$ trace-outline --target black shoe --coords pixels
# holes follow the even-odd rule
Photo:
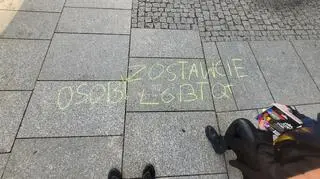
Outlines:
[[[211,126],[207,126],[205,129],[205,132],[208,139],[212,145],[213,148],[215,152],[219,154],[223,154],[226,150],[227,147],[226,146],[225,141],[222,136],[218,135],[217,131]]]
[[[114,168],[110,170],[108,175],[108,179],[121,179],[122,177],[121,178],[121,173],[118,169]]]
[[[143,171],[142,178],[143,179],[155,179],[155,170],[153,166],[154,165],[149,164],[147,165],[146,166]]]

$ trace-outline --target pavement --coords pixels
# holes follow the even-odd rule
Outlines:
[[[255,116],[264,108],[275,102],[296,106],[301,112],[314,118],[320,110],[320,10],[320,2],[316,0],[285,0],[280,2],[259,0],[50,0],[1,0],[0,6],[0,178],[106,178],[109,170],[115,166],[122,171],[124,178],[138,178],[147,162],[155,166],[157,177],[179,179],[227,179],[241,178],[241,173],[227,163],[236,156],[230,151],[223,155],[216,155],[203,133],[206,125],[215,126],[222,135],[233,120],[242,117],[255,121]]]

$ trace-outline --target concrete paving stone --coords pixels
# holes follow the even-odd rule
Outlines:
[[[120,80],[122,75],[127,74],[128,55],[129,43],[129,36],[125,35],[100,35],[68,34],[62,34],[56,33],[53,38],[51,45],[39,78],[45,80]]]
[[[131,36],[131,44],[130,57],[167,57],[190,58],[203,58],[203,54],[201,44],[199,33],[196,31],[186,30],[180,31],[176,30],[138,29],[133,28]]]
[[[297,109],[300,113],[305,114],[305,115],[314,119],[318,119],[317,118],[318,113],[320,113],[320,104],[309,104],[311,105],[306,105],[296,106]]]
[[[213,103],[206,71],[205,64],[203,59],[170,59],[148,58],[131,58],[129,67],[128,90],[128,96],[127,111],[160,111],[195,110],[214,110]]]
[[[236,110],[237,108],[235,101],[233,97],[233,89],[230,85],[226,76],[226,74],[222,64],[221,61],[216,45],[214,42],[209,42],[207,43],[203,43],[205,56],[206,61],[209,73],[209,77],[211,85],[211,89],[212,91],[215,108],[216,111],[225,111]]]
[[[308,70],[311,74],[318,87],[320,87],[320,67],[319,69],[320,63],[319,59],[320,53],[320,41],[302,40],[300,41],[294,41],[292,42],[299,55],[304,62]]]
[[[17,10],[34,11],[38,11],[57,12],[61,12],[64,4],[65,0],[3,0],[1,1],[0,2],[0,9],[7,10]]]
[[[301,104],[314,103],[320,101],[320,93],[317,88],[315,84],[309,75],[302,62],[296,53],[291,45],[288,41],[282,41],[272,42],[251,42],[252,49],[258,61],[262,71],[267,81],[270,88],[272,94],[277,102],[290,105]]]
[[[124,156],[123,163],[124,177],[139,177],[143,168],[147,163],[152,163],[155,167],[157,177],[158,176],[193,175],[201,174],[226,172],[225,166],[225,162],[222,155],[215,154],[204,133],[205,126],[210,125],[217,126],[214,112],[190,112],[180,113],[168,112],[164,113],[160,112],[158,113],[127,113],[125,135]]]
[[[220,53],[223,64],[233,89],[233,92],[239,109],[248,109],[265,107],[273,103],[272,97],[265,82],[262,74],[258,66],[254,56],[247,42],[222,42],[216,44]]]
[[[18,137],[46,137],[69,136],[83,136],[106,135],[120,135],[123,131],[123,127],[125,108],[125,83],[119,82],[54,82],[38,82],[36,86],[27,110],[21,127],[19,132]]]
[[[10,152],[16,136],[21,121],[30,96],[31,92],[26,91],[22,92],[17,92],[1,91],[0,94],[0,129],[1,133],[0,138],[0,153],[6,152]]]
[[[131,11],[132,4],[132,0],[93,0],[95,1],[89,0],[67,0],[66,2],[66,6],[75,7],[87,7],[104,8],[115,8],[126,9],[130,9]]]
[[[73,8],[64,8],[57,29],[58,32],[65,32],[88,33],[99,33],[122,34],[130,34],[130,26],[131,10],[122,10],[100,9]]]
[[[46,52],[50,41],[38,40],[28,40],[0,39],[0,90],[31,90],[33,89],[39,73],[40,71],[41,65],[45,57]]]
[[[1,177],[3,173],[9,156],[9,154],[0,154],[0,175]]]
[[[122,137],[85,137],[83,138],[63,138],[41,139],[17,139],[5,171],[3,178],[72,178],[107,178],[108,172],[112,167],[121,168],[122,144]]]
[[[11,11],[0,10],[1,23],[0,28],[0,38],[17,38],[40,39],[51,39],[55,28],[59,18],[59,13],[55,13],[33,12]]]
[[[228,178],[227,174],[216,174],[212,175],[206,175],[190,176],[174,177],[163,178],[166,179],[228,179]]]
[[[236,119],[241,118],[245,118],[249,120],[257,127],[257,122],[255,118],[258,114],[256,110],[247,110],[245,111],[227,112],[221,113],[217,113],[220,130],[221,134],[224,135],[229,125]],[[226,150],[225,156],[227,163],[227,167],[229,178],[230,179],[236,179],[243,178],[242,175],[241,171],[236,168],[232,167],[229,163],[230,160],[235,160],[236,158],[236,156],[234,152],[230,150],[228,150],[227,152]]]

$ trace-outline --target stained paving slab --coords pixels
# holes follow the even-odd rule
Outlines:
[[[106,135],[121,135],[123,132],[125,105],[125,92],[126,88],[124,83],[120,82],[38,82],[33,94],[20,129],[18,137],[42,137],[83,136]]]
[[[197,31],[182,31],[168,30],[146,29],[137,29],[133,28],[131,38],[131,48],[130,55],[132,57],[167,57],[190,58],[203,58],[203,53],[202,51],[200,37]]]
[[[0,91],[0,126],[0,130],[2,135],[0,137],[0,153],[6,152],[10,152],[16,136],[19,129],[19,126],[23,117],[24,112],[26,107],[27,107],[28,102],[31,92],[26,91],[24,92],[4,91]]]
[[[320,41],[309,41],[303,40],[305,41],[294,41],[292,42],[296,50],[300,57],[303,61],[307,69],[311,75],[316,84],[317,84],[318,88],[320,87],[320,67],[319,69],[320,63],[319,59],[320,53]]]
[[[37,39],[51,39],[59,17],[59,13],[35,12],[10,11],[0,10],[1,21],[0,32],[0,38],[16,38]]]
[[[4,0],[0,2],[0,9],[5,10],[16,10],[33,11],[37,11],[56,12],[61,12],[64,4],[65,2],[65,0]]]
[[[40,80],[120,80],[122,75],[127,73],[129,42],[129,36],[125,35],[97,35],[89,34],[91,35],[69,34],[55,34],[52,41],[50,48],[40,75]]]
[[[63,138],[41,139],[31,139],[17,140],[6,168],[3,178],[107,178],[108,172],[111,168],[115,167],[120,168],[121,164],[122,144],[122,137],[86,137],[84,138]]]
[[[299,58],[291,44],[287,41],[280,41],[276,42],[250,42],[251,46],[262,71],[270,88],[272,94],[277,102],[290,105],[311,103],[320,102],[320,93],[314,82],[308,73],[305,67],[302,62]]]
[[[9,157],[9,154],[0,154],[0,176],[2,176],[6,165],[7,161]]]
[[[65,5],[68,7],[82,7],[99,8],[110,8],[127,9],[131,9],[132,5],[132,0],[97,0],[93,1],[87,0],[67,0]]]
[[[44,60],[45,56],[49,43],[49,41],[45,40],[26,40],[4,39],[0,39],[0,90],[31,90],[33,89],[39,74],[41,67],[41,65]]]
[[[64,8],[57,29],[58,32],[62,32],[85,33],[97,33],[118,34],[130,34],[130,11],[128,10],[99,9],[74,8]]]
[[[167,113],[127,113],[124,152],[124,177],[139,177],[145,164],[152,163],[155,167],[157,176],[191,175],[200,174],[225,172],[223,156],[215,154],[210,144],[207,140],[204,134],[204,130],[207,125],[217,126],[214,112],[201,112]]]

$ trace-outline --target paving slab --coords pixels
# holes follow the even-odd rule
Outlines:
[[[272,94],[277,102],[290,105],[301,104],[315,103],[320,101],[320,93],[315,84],[308,73],[302,62],[294,50],[292,46],[289,41],[265,42],[251,42],[251,46],[269,86]]]
[[[199,34],[197,31],[190,31],[186,30],[182,31],[172,30],[148,29],[137,29],[133,28],[131,36],[131,48],[130,53],[131,57],[167,57],[190,58],[203,58],[203,54]]]
[[[269,105],[274,102],[266,84],[262,74],[253,55],[248,43],[246,42],[221,42],[216,44],[217,45],[226,73],[229,79],[233,89],[233,93],[235,97],[236,102],[239,109],[248,109],[265,107]]]
[[[227,174],[217,174],[213,175],[206,175],[190,176],[174,177],[163,178],[166,179],[228,179],[228,178]]]
[[[42,40],[30,40],[0,39],[0,90],[32,90],[38,77],[40,71],[41,65],[45,57],[46,52],[50,41]]]
[[[64,8],[57,29],[58,32],[63,32],[86,33],[97,33],[120,34],[130,34],[130,24],[131,10],[123,10],[101,9],[97,9],[75,8]]]
[[[227,112],[221,113],[217,113],[219,126],[220,128],[220,133],[224,135],[228,127],[232,122],[233,121],[238,118],[245,118],[249,120],[257,127],[257,122],[255,119],[255,118],[258,114],[256,110],[247,110],[243,111]],[[241,171],[236,168],[232,167],[229,163],[230,160],[235,160],[236,158],[236,156],[234,152],[230,150],[226,151],[225,155],[227,163],[227,167],[228,171],[229,179],[236,179],[243,178],[242,175]]]
[[[66,6],[75,7],[86,7],[103,8],[113,8],[126,9],[130,9],[131,11],[132,4],[132,0],[93,0],[95,1],[89,0],[67,0],[66,2]]]
[[[124,157],[123,163],[124,177],[140,177],[143,167],[148,163],[152,163],[155,167],[157,177],[158,176],[195,175],[199,174],[218,173],[225,172],[225,162],[222,155],[215,154],[204,133],[205,127],[209,125],[217,126],[214,112],[186,112],[182,113],[172,112],[160,112],[156,113],[127,113],[125,134]]]
[[[209,77],[211,86],[215,108],[216,111],[224,111],[237,110],[237,105],[236,105],[233,93],[233,88],[229,82],[228,81],[225,69],[224,68],[218,51],[215,43],[214,42],[210,42],[208,43],[203,43],[203,45],[208,72]]]
[[[112,167],[121,168],[122,142],[122,137],[86,137],[84,138],[63,138],[41,139],[17,139],[10,158],[4,173],[4,178],[107,178],[108,172]]]
[[[129,36],[125,35],[106,35],[62,34],[56,33],[53,38],[52,42],[40,75],[40,79],[45,80],[120,80],[122,75],[127,74],[128,55],[129,45]]]
[[[300,113],[305,114],[305,115],[314,119],[317,119],[318,113],[320,113],[320,104],[309,104],[311,105],[306,105],[296,106],[296,107]]]
[[[22,92],[18,92],[0,91],[0,129],[1,133],[0,138],[0,151],[1,153],[6,152],[10,152],[16,136],[21,121],[30,96],[31,92],[26,91]]]
[[[320,41],[313,41],[306,40],[302,41],[294,41],[292,42],[299,55],[303,61],[318,87],[320,87],[320,67],[319,69],[320,63],[319,59],[320,53]]]
[[[148,58],[131,58],[129,67],[128,88],[128,96],[127,111],[167,111],[190,110],[214,110],[212,98],[206,73],[205,63],[203,59],[170,59]]]
[[[43,137],[78,136],[111,135],[121,135],[123,131],[123,127],[125,108],[125,83],[117,82],[56,82],[46,82],[38,82],[36,86],[27,110],[21,127],[19,132],[18,137]]]
[[[0,175],[1,177],[3,173],[8,159],[9,158],[9,154],[0,154]]]
[[[38,39],[51,39],[59,17],[59,13],[32,12],[10,11],[0,10],[1,23],[0,28],[0,38],[17,38]]]
[[[64,4],[65,0],[4,0],[0,2],[0,9],[5,10],[17,10],[34,11],[38,11],[57,12],[61,12],[62,9]]]

